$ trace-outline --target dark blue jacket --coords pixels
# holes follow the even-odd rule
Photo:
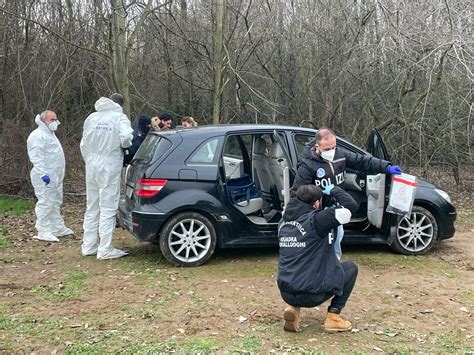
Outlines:
[[[324,159],[319,155],[315,153],[314,144],[314,140],[307,144],[303,152],[302,159],[298,162],[297,169],[297,173],[293,184],[291,188],[291,195],[294,196],[298,187],[302,185],[313,184],[322,187],[332,184],[344,188],[345,182],[345,176],[346,167],[366,173],[385,173],[386,169],[390,162],[376,158],[370,155],[357,154],[341,148],[337,147],[333,161],[329,161]]]
[[[141,115],[138,121],[137,126],[133,132],[132,146],[124,150],[124,164],[129,164],[138,150],[140,146],[143,142],[145,140],[146,136],[150,129],[149,125],[151,124],[151,118],[146,115]]]
[[[343,290],[344,272],[334,250],[334,244],[336,237],[331,230],[340,225],[335,216],[336,208],[315,209],[309,204],[294,197],[289,201],[279,226],[278,236],[280,249],[279,254],[278,276],[277,283],[281,291],[296,293],[330,294],[341,295]],[[331,190],[331,195],[340,205],[354,213],[357,209],[357,204],[347,192],[336,186]]]

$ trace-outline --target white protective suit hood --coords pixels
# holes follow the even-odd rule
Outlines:
[[[41,120],[41,115],[39,114],[37,114],[35,118],[35,123],[39,126],[43,126],[47,128],[46,124]]]
[[[105,97],[101,97],[100,99],[96,101],[95,105],[95,109],[97,112],[108,111],[106,110],[116,111],[122,113],[122,107],[118,104],[114,102],[110,99]]]

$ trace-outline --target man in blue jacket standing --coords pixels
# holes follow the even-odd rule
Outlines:
[[[321,209],[323,192],[317,185],[302,185],[297,189],[295,197],[291,198],[280,222],[278,235],[280,248],[277,283],[283,300],[290,305],[284,310],[285,330],[295,332],[299,330],[300,312],[300,307],[316,307],[327,300],[331,299],[326,319],[324,323],[324,329],[329,332],[337,332],[351,330],[351,322],[342,319],[339,315],[348,300],[356,281],[358,270],[356,264],[350,261],[341,263],[334,252],[334,244],[336,237],[333,229],[349,222],[352,214],[357,210],[357,204],[349,194],[339,187],[331,184],[324,187],[324,192],[332,197],[340,207]]]

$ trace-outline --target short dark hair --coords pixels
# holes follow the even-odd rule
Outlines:
[[[124,103],[124,98],[121,94],[117,93],[113,93],[110,97],[110,99],[114,102],[118,104],[122,107],[123,107]]]
[[[318,144],[324,139],[330,136],[335,136],[335,134],[333,130],[329,128],[325,127],[321,127],[316,131],[315,138],[315,143]]]
[[[169,113],[165,112],[161,114],[159,118],[161,119],[159,120],[166,121],[172,120],[172,116]]]
[[[321,189],[318,186],[314,185],[302,185],[297,189],[296,193],[296,197],[300,200],[306,203],[313,205],[315,201],[319,201],[321,199],[322,195]]]

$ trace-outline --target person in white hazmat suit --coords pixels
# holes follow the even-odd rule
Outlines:
[[[121,171],[123,163],[123,153],[122,148],[128,148],[132,145],[133,132],[130,121],[122,110],[124,99],[120,94],[114,94],[109,98],[101,97],[95,104],[96,111],[87,117],[84,124],[83,135],[80,145],[81,152],[86,166],[86,180],[87,208],[85,213],[83,226],[84,230],[82,248],[83,256],[97,255],[97,259],[110,259],[117,258],[127,255],[125,251],[112,247],[112,235],[116,222],[116,214],[119,202]]]
[[[63,218],[60,213],[60,209],[63,199],[63,182],[65,171],[65,159],[62,147],[54,132],[56,131],[60,123],[55,112],[47,110],[36,116],[35,122],[38,126],[29,136],[27,140],[27,147],[29,159],[33,165],[30,175],[37,201],[35,208],[37,234],[34,238],[40,240],[53,242],[57,242],[59,237],[75,234],[73,231],[65,226]]]

